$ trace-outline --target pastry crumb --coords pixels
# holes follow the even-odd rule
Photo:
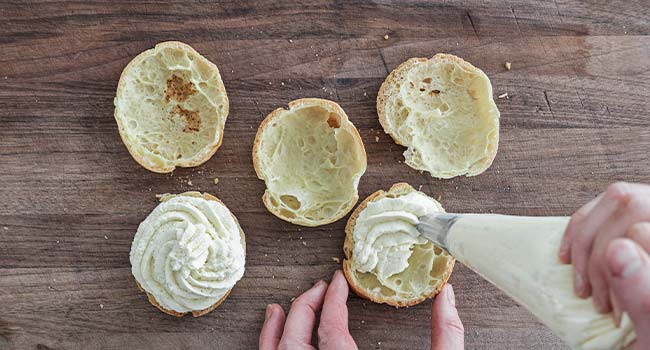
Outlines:
[[[386,33],[383,37],[384,40],[388,40],[389,39],[389,35],[387,34]]]
[[[505,65],[506,70],[509,70],[507,71],[511,70],[511,63],[509,62],[505,62],[504,67]]]
[[[58,240],[56,240],[56,243],[59,244],[61,242]]]
[[[380,139],[379,136],[375,136],[375,142],[379,142]]]
[[[291,39],[287,40],[290,42],[288,43],[293,43],[293,40]]]
[[[422,191],[421,190],[423,186],[424,185],[419,185],[418,190],[418,191]]]
[[[108,239],[107,235],[104,235],[104,239],[107,240],[108,240]]]
[[[499,99],[508,98],[508,93],[506,93],[508,92],[504,93],[498,96]]]
[[[193,184],[191,180],[189,179],[188,178],[187,185],[189,186],[193,186]]]
[[[368,97],[367,92],[365,92],[363,93],[364,97],[367,97],[367,95]]]
[[[6,226],[3,227],[4,230],[8,230],[9,228]]]
[[[283,82],[281,82],[281,86],[284,86],[286,84]]]
[[[100,304],[100,309],[103,309],[104,307],[104,305],[102,304]]]
[[[296,297],[292,297],[290,300],[290,302],[292,302],[296,300]]]
[[[304,246],[308,246],[307,245],[306,241],[302,241],[302,243]]]
[[[338,264],[339,264],[341,263],[340,258],[336,257],[332,257],[332,260]]]
[[[215,185],[219,183],[219,178],[215,178],[214,177],[213,182]]]

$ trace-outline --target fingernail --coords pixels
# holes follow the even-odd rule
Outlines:
[[[567,253],[569,247],[568,242],[566,239],[563,239],[561,243],[561,245],[559,249],[559,257],[563,260],[564,260]]]
[[[274,309],[271,304],[268,304],[266,308],[265,316],[265,320],[267,320],[273,315]]]
[[[583,296],[585,286],[584,285],[584,279],[581,273],[577,272],[575,272],[574,277],[574,289],[575,293],[579,296]]]
[[[612,269],[613,274],[619,277],[627,277],[632,275],[638,271],[642,266],[642,260],[633,244],[625,244],[625,245],[616,250],[613,256],[614,262],[617,268]]]
[[[455,307],[456,305],[455,298],[455,294],[453,288],[451,284],[448,284],[447,291],[447,297],[448,301],[451,305]]]
[[[313,288],[316,288],[321,286],[325,284],[326,284],[326,282],[322,280],[319,280],[314,286]]]

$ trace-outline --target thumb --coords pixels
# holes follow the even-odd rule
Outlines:
[[[611,285],[622,310],[627,312],[634,325],[637,337],[637,346],[650,346],[650,257],[640,246],[630,239],[615,239],[607,247],[606,256],[608,267],[612,277]]]
[[[432,308],[432,317],[431,350],[464,350],[464,328],[458,314],[455,304],[455,295],[451,284],[447,284],[437,296],[434,300]]]

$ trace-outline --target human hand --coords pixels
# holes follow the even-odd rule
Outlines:
[[[259,339],[259,350],[278,350],[289,349],[293,350],[316,349],[311,343],[312,333],[316,318],[316,312],[322,309],[318,331],[318,348],[322,350],[337,349],[358,349],[348,330],[348,312],[346,304],[349,288],[341,270],[336,270],[330,285],[323,281],[319,281],[310,289],[295,299],[285,323],[285,315],[281,306],[277,304],[271,304],[267,306],[265,320]]]
[[[620,303],[614,307],[627,312],[634,325],[637,338],[634,346],[636,350],[650,349],[650,257],[647,252],[650,248],[650,240],[643,241],[644,247],[629,239],[624,238],[612,241],[607,247],[606,256],[609,272],[611,276],[611,289],[614,296]],[[646,238],[650,237],[646,233]],[[644,232],[650,233],[650,230]]]
[[[650,219],[650,186],[646,185],[619,182],[609,186],[605,192],[579,209],[572,217],[566,230],[560,249],[559,255],[562,262],[574,264],[574,288],[577,295],[584,298],[593,296],[594,305],[599,312],[606,313],[612,310],[609,283],[609,274],[605,257],[606,249],[610,242],[617,238],[627,237],[638,242],[650,241],[650,231],[648,227]]]
[[[464,328],[455,306],[455,295],[451,284],[447,284],[435,298],[432,305],[431,340],[431,350],[464,350]]]
[[[315,324],[316,314],[322,307],[320,322],[318,329],[318,348],[322,350],[335,349],[358,349],[348,330],[348,313],[346,303],[348,295],[348,284],[340,270],[335,273],[329,288],[326,282],[320,281],[294,301],[285,322],[285,315],[282,307],[277,304],[271,304],[267,307],[265,320],[259,339],[259,350],[308,349],[316,349],[311,343],[312,331]],[[464,330],[455,307],[455,299],[453,288],[448,283],[434,300],[432,308],[432,317],[431,350],[462,350],[464,341]]]
[[[650,186],[640,184],[616,183],[609,186],[607,190],[581,208],[573,215],[564,235],[559,253],[561,262],[574,264],[574,288],[577,295],[584,298],[593,295],[594,308],[603,313],[614,311],[615,322],[619,324],[622,312],[627,311],[635,325],[637,335],[648,336],[650,332],[650,327],[646,326],[650,319],[650,267],[647,253],[650,249]],[[626,276],[622,276],[622,265],[615,258],[619,252],[630,252],[627,256],[636,257],[632,266],[645,266],[633,274],[627,270]]]

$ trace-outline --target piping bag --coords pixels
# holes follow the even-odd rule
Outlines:
[[[620,326],[616,326],[612,314],[600,314],[595,310],[591,298],[581,299],[573,293],[573,266],[561,263],[558,257],[559,245],[569,221],[569,217],[526,217],[488,214],[458,214],[439,213],[419,218],[417,228],[421,235],[446,250],[459,261],[500,289],[529,311],[574,349],[624,349],[637,338],[633,326],[627,314],[623,315]]]

